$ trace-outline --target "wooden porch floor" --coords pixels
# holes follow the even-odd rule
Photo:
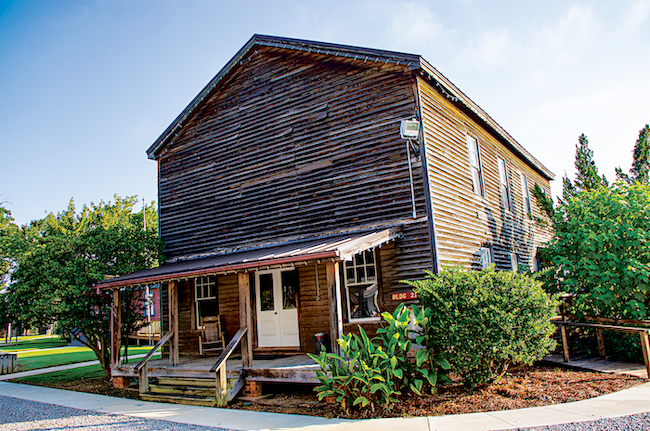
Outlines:
[[[254,359],[251,367],[243,367],[241,358],[232,358],[227,360],[226,367],[228,377],[238,377],[244,370],[247,380],[266,382],[309,383],[318,383],[314,379],[319,366],[310,358],[306,355],[293,355],[270,359]],[[162,359],[150,360],[147,365],[149,377],[183,377],[214,378],[216,374],[209,371],[216,360],[217,356],[202,357],[197,355],[182,355],[179,359],[179,365],[171,366],[168,359]],[[127,376],[132,377],[137,375],[133,370],[137,362],[126,364],[113,368],[113,376]]]
[[[650,378],[643,364],[637,364],[615,361],[611,361],[604,358],[589,358],[574,360],[565,363],[562,354],[552,354],[542,358],[546,361],[560,365],[596,371],[608,373],[623,374],[641,378]]]

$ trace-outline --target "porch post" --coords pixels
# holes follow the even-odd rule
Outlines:
[[[330,322],[330,340],[333,352],[338,354],[338,346],[337,339],[341,337],[343,330],[342,313],[340,289],[339,264],[338,262],[326,262],[326,272],[328,291],[329,310]]]
[[[178,325],[178,290],[176,281],[173,280],[168,283],[169,316],[169,331],[174,333],[171,339],[170,354],[170,365],[175,366],[179,364],[179,348]]]
[[[252,327],[252,317],[250,295],[250,291],[249,274],[245,272],[239,272],[238,275],[239,299],[239,324],[240,328],[246,327],[247,329],[245,336],[241,339],[241,350],[243,365],[245,367],[251,367],[253,360]]]
[[[112,320],[112,338],[111,343],[112,347],[111,354],[111,364],[117,367],[120,363],[121,337],[121,305],[119,288],[115,288],[112,293],[113,295]]]

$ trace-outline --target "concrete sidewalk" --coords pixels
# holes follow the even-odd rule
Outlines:
[[[570,403],[523,409],[483,413],[431,417],[360,420],[328,419],[316,417],[190,406],[148,402],[4,382],[0,382],[0,395],[92,411],[206,426],[220,427],[238,430],[261,430],[342,431],[374,431],[404,429],[411,431],[463,431],[496,430],[587,421],[650,412],[650,382],[645,384],[615,393],[587,400]]]

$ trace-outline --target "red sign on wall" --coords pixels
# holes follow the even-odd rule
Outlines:
[[[393,293],[390,298],[394,301],[402,301],[418,299],[418,298],[417,294],[413,291],[406,291],[402,292],[399,292]]]

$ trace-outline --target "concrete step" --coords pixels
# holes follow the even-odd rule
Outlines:
[[[140,394],[140,398],[145,401],[160,402],[164,402],[177,404],[190,405],[214,407],[216,404],[216,396],[208,397],[203,396],[181,395],[163,394],[149,393]]]
[[[214,385],[210,387],[180,385],[170,385],[150,384],[149,388],[149,392],[155,394],[189,395],[210,397],[211,396],[215,396],[216,389]]]

